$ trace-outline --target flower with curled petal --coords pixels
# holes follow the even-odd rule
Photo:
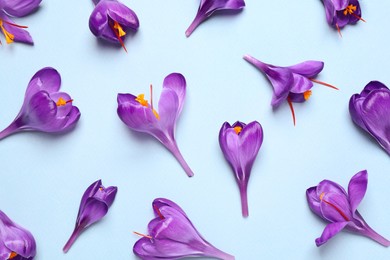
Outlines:
[[[123,48],[127,52],[124,42],[125,37],[129,29],[136,31],[139,27],[139,21],[137,16],[135,12],[122,3],[116,0],[93,0],[94,4],[96,5],[89,19],[89,27],[91,31],[95,36],[115,43],[119,43]]]
[[[98,180],[90,185],[84,193],[81,200],[78,214],[74,230],[71,236],[66,244],[63,249],[65,253],[69,250],[79,235],[87,228],[91,225],[100,220],[106,215],[109,209],[113,203],[117,192],[117,187],[112,186],[105,188],[102,184],[101,180]]]
[[[80,117],[80,113],[78,108],[72,104],[73,100],[66,92],[59,92],[61,82],[61,78],[59,73],[53,68],[48,67],[40,70],[33,76],[28,85],[22,107],[19,113],[12,123],[7,128],[0,132],[0,140],[14,133],[25,131],[38,131],[52,133],[57,133],[66,131],[74,127]]]
[[[29,44],[33,44],[33,40],[29,33],[25,29],[28,27],[15,24],[9,17],[23,17],[35,11],[38,7],[42,0],[0,0],[0,31],[4,34],[7,44],[15,42],[20,42]]]
[[[0,260],[33,260],[36,254],[36,243],[34,238],[32,234],[27,230],[12,221],[5,213],[0,210]]]
[[[227,121],[221,127],[219,134],[219,143],[225,157],[234,172],[237,183],[240,191],[242,208],[242,215],[247,218],[248,214],[247,187],[253,164],[263,141],[263,130],[260,124],[256,120],[247,124],[238,121],[231,126]]]
[[[193,177],[193,173],[181,154],[175,140],[175,134],[176,122],[183,108],[186,92],[186,81],[183,75],[178,73],[172,73],[165,78],[163,84],[163,90],[161,94],[158,106],[158,111],[154,109],[152,99],[152,86],[150,86],[151,98],[150,104],[145,98],[145,94],[141,94],[137,96],[130,94],[118,94],[117,100],[118,102],[118,106],[117,113],[121,120],[131,129],[139,132],[143,132],[151,135],[161,142],[175,157],[181,165],[189,177]]]
[[[133,250],[134,254],[144,260],[153,260],[162,259],[171,260],[180,259],[188,257],[209,257],[226,260],[235,260],[234,256],[228,254],[218,249],[205,240],[196,229],[184,211],[175,203],[167,199],[161,198],[156,198],[152,204],[154,211],[156,217],[149,222],[148,229],[149,235],[144,235],[134,231],[134,233],[143,237],[135,243]]]
[[[338,90],[339,89],[327,83],[314,79],[322,70],[324,66],[323,61],[305,61],[295,65],[284,67],[276,66],[264,63],[249,55],[245,55],[244,59],[253,65],[266,75],[273,87],[274,92],[272,98],[271,105],[275,108],[281,105],[285,101],[287,101],[291,110],[294,126],[296,122],[293,103],[301,103],[307,101],[312,94],[313,82]]]
[[[186,36],[189,37],[192,33],[200,24],[211,16],[216,12],[227,11],[237,11],[242,9],[246,6],[244,0],[201,0],[199,8],[197,14],[195,18],[189,27],[186,31]]]
[[[390,241],[381,236],[377,233],[368,225],[360,214],[357,209],[365,194],[367,189],[368,177],[367,171],[363,170],[354,175],[351,179],[348,186],[348,193],[338,184],[332,181],[324,180],[317,185],[306,190],[306,195],[309,206],[312,211],[319,216],[330,223],[325,228],[321,236],[315,240],[317,246],[321,246],[338,233],[344,228],[351,231],[370,238],[386,247],[390,246]]]

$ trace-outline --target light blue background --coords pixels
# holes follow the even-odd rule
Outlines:
[[[184,34],[196,13],[199,1],[168,0],[122,1],[136,12],[140,20],[140,31],[126,39],[127,54],[121,49],[99,41],[89,31],[88,20],[93,8],[91,0],[43,1],[40,10],[24,19],[15,19],[16,23],[27,25],[35,43],[34,47],[18,44],[6,45],[2,37],[0,72],[0,128],[5,128],[19,111],[27,84],[35,72],[46,66],[52,66],[62,74],[62,90],[71,94],[75,105],[80,108],[82,116],[76,129],[68,134],[57,136],[38,133],[21,133],[0,141],[0,208],[16,222],[30,230],[34,234],[37,244],[37,260],[70,259],[136,259],[132,252],[132,246],[138,238],[132,231],[147,233],[146,226],[153,216],[151,201],[157,197],[166,197],[180,204],[203,236],[217,247],[241,259],[388,259],[390,250],[366,238],[343,231],[320,249],[315,246],[314,239],[321,234],[326,223],[309,211],[305,196],[306,189],[325,179],[334,180],[346,187],[351,176],[365,168],[369,173],[368,191],[359,210],[371,227],[384,236],[390,239],[390,158],[378,145],[351,122],[347,108],[350,95],[360,91],[370,80],[379,80],[390,86],[389,18],[390,1],[373,0],[360,2],[366,22],[344,28],[342,38],[326,24],[324,9],[320,1],[248,0],[246,8],[237,15],[213,17],[204,23],[187,39]],[[196,174],[189,179],[174,158],[163,146],[150,137],[130,131],[117,117],[116,93],[148,93],[150,83],[154,84],[154,99],[157,104],[163,78],[171,72],[180,72],[186,77],[188,85],[186,102],[177,127],[177,141],[183,155]],[[312,59],[325,61],[325,67],[318,79],[338,86],[341,90],[335,91],[316,84],[309,102],[295,105],[298,126],[293,126],[290,111],[286,103],[274,112],[270,105],[272,86],[262,74],[241,58],[245,53],[269,63],[285,66]],[[258,120],[264,127],[264,142],[254,166],[249,186],[249,218],[243,219],[241,215],[239,192],[232,173],[219,148],[218,133],[223,122],[248,121]],[[119,189],[115,202],[104,219],[84,232],[65,256],[61,250],[73,229],[81,197],[88,185],[101,178],[105,186],[116,185]]]

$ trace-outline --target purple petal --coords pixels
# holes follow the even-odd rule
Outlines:
[[[241,173],[242,172],[242,168],[240,162],[240,148],[239,137],[237,133],[235,132],[234,128],[230,126],[229,122],[225,122],[222,126],[219,133],[219,143],[224,156],[228,162],[235,173],[239,172],[239,168]]]
[[[307,188],[306,195],[307,199],[310,209],[316,214],[321,217],[322,217],[322,214],[320,206],[320,200],[317,194],[317,186],[315,186],[308,189]]]
[[[70,103],[66,103],[65,105],[57,106],[57,117],[63,117],[69,114],[72,109],[72,102],[68,102]],[[68,94],[64,92],[58,92],[50,94],[51,99],[55,102],[59,102],[57,101],[61,98],[66,101],[68,101],[72,100],[69,94]]]
[[[362,116],[362,105],[365,98],[359,95],[359,94],[355,94],[350,98],[349,105],[349,111],[352,119],[354,123],[361,127],[363,130],[368,131],[363,121]]]
[[[321,211],[324,218],[331,222],[341,222],[348,221],[352,220],[352,213],[349,202],[348,198],[344,195],[342,195],[334,193],[326,193],[320,197],[322,197],[320,204]]]
[[[86,190],[83,195],[81,200],[79,209],[78,218],[79,218],[80,213],[84,210],[86,202],[87,202],[88,198],[90,198],[94,196],[94,195],[99,189],[102,185],[102,184],[101,180],[97,180],[97,181],[91,184]]]
[[[353,214],[354,214],[358,206],[362,200],[366,192],[367,188],[368,179],[368,175],[366,170],[364,170],[359,172],[351,178],[351,179],[348,186],[348,191],[351,208]]]
[[[318,247],[322,245],[328,241],[330,239],[341,231],[348,223],[349,222],[335,222],[337,223],[332,223],[327,225],[324,230],[321,236],[315,240],[316,244]]]
[[[318,198],[322,193],[335,193],[347,197],[347,194],[344,188],[338,184],[332,181],[328,180],[322,180],[317,187],[317,194]]]
[[[380,90],[380,89],[384,90],[388,90],[388,87],[382,83],[378,81],[371,81],[366,85],[360,94],[359,97],[367,97],[369,93],[374,90]]]
[[[157,213],[156,209],[160,209],[160,208],[165,206],[174,208],[174,209],[182,214],[182,215],[187,216],[185,212],[183,211],[181,207],[172,201],[164,198],[157,198],[153,201],[152,206],[156,216],[159,216],[158,211]]]
[[[257,121],[253,121],[245,126],[242,130],[239,136],[240,138],[241,161],[245,168],[245,173],[247,174],[246,178],[249,178],[250,173],[255,159],[258,153],[263,141],[263,130],[261,126]]]
[[[57,111],[57,107],[50,97],[48,93],[44,91],[40,91],[33,95],[30,100],[27,107],[28,122],[27,124],[38,129],[39,129],[43,126],[51,121],[55,118]]]
[[[173,90],[165,88],[162,92],[160,98],[158,105],[159,121],[160,126],[161,124],[161,129],[162,129],[166,130],[169,134],[169,135],[173,137],[177,118],[179,115],[179,100],[177,94]]]
[[[336,14],[336,10],[333,3],[332,4],[331,0],[323,0],[324,5],[326,14],[326,19],[329,25],[330,25],[334,26],[335,24],[334,19],[335,21]]]
[[[12,20],[5,15],[0,15],[0,19],[4,20],[3,26],[7,32],[11,33],[14,37],[13,41],[14,40],[16,42],[20,42],[29,44],[33,44],[33,40],[31,36],[28,31],[25,30],[16,26],[11,25],[6,23],[6,22],[10,23],[14,23]]]
[[[77,224],[85,228],[100,220],[101,219],[107,214],[108,210],[108,206],[105,202],[98,200],[94,198],[88,198],[81,213]]]
[[[324,64],[322,61],[316,61],[308,60],[310,61],[305,61],[301,63],[291,66],[286,67],[291,70],[293,73],[298,74],[304,77],[311,78],[316,76],[323,70]]]
[[[302,94],[306,91],[310,90],[313,86],[313,82],[311,81],[307,78],[298,74],[293,74],[293,80],[292,87],[290,91],[291,92],[295,94]]]
[[[29,14],[37,9],[42,0],[1,0],[1,5],[0,5],[4,11],[8,14],[12,16],[19,17],[21,17]]]
[[[333,4],[336,10],[341,10],[345,9],[348,5],[350,1],[351,0],[330,0]]]
[[[56,69],[49,67],[47,67],[40,70],[36,73],[35,74],[30,81],[27,88],[25,100],[27,100],[31,98],[34,94],[42,90],[46,91],[50,94],[59,91],[61,84],[61,77],[57,70],[54,70]]]
[[[389,118],[390,110],[390,91],[382,89],[380,90],[376,90],[371,92],[363,102],[361,106],[362,114],[362,119],[366,127],[369,132],[390,155],[390,116]]]
[[[186,93],[186,81],[183,75],[179,73],[172,73],[165,77],[163,84],[163,92],[168,89],[169,89],[175,92],[178,98],[178,103],[179,103],[176,115],[179,116],[182,110],[184,104]],[[161,99],[160,97],[160,101],[161,103]]]
[[[102,185],[96,193],[95,193],[93,197],[96,199],[103,201],[109,207],[112,205],[114,200],[116,196],[117,191],[117,187],[112,186],[105,188]]]

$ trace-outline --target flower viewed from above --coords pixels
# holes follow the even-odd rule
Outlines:
[[[201,23],[207,19],[216,12],[225,11],[237,11],[242,9],[246,6],[244,0],[201,0],[199,8],[197,14],[195,18],[189,27],[186,31],[186,36],[189,37],[192,33]]]
[[[176,143],[175,138],[175,134],[176,122],[183,108],[186,92],[186,81],[183,75],[178,73],[172,73],[165,78],[163,84],[163,88],[158,105],[158,111],[154,109],[152,97],[152,86],[150,86],[150,90],[151,94],[150,103],[145,99],[145,95],[141,94],[137,96],[130,94],[118,94],[117,100],[118,102],[118,106],[117,113],[121,120],[131,129],[139,132],[143,132],[151,135],[161,142],[176,158],[183,168],[189,177],[193,176],[193,173],[182,156]]]
[[[264,63],[249,55],[245,55],[244,59],[253,65],[265,74],[271,83],[274,91],[271,103],[271,105],[275,108],[279,106],[285,101],[287,101],[291,110],[294,126],[296,123],[295,114],[293,106],[293,103],[301,103],[307,101],[312,94],[313,82],[338,90],[339,89],[327,83],[314,79],[322,70],[324,66],[323,61],[306,61],[292,66],[284,67],[276,66]]]
[[[7,128],[0,132],[0,140],[14,133],[25,131],[38,131],[52,133],[57,133],[66,131],[74,127],[80,118],[80,113],[78,108],[72,104],[73,101],[67,93],[63,92],[59,92],[61,81],[60,75],[54,68],[47,67],[40,70],[33,76],[28,85],[22,107],[19,113],[12,123]]]
[[[11,260],[9,259],[17,260],[31,260],[35,258],[36,252],[36,244],[35,240],[33,236],[30,232],[13,222],[5,213],[0,210],[0,260]]]
[[[29,33],[25,30],[28,26],[22,26],[14,23],[9,17],[23,17],[35,11],[38,7],[42,0],[0,0],[0,29],[4,36],[7,44],[14,42],[20,42],[29,44],[33,44],[33,40]]]
[[[349,107],[350,114],[354,123],[367,132],[375,139],[386,152],[390,155],[390,116],[390,90],[382,83],[378,81],[370,81],[364,88],[360,94],[355,94],[350,98]]]
[[[362,200],[366,192],[368,180],[368,176],[367,171],[364,170],[359,172],[351,178],[348,187],[348,194],[339,184],[325,179],[316,186],[307,189],[306,194],[309,206],[312,211],[326,221],[331,222],[325,228],[321,236],[315,240],[317,246],[321,246],[338,233],[344,228],[348,230],[370,238],[386,247],[390,246],[390,241],[384,238],[377,233],[365,222],[363,218],[357,210],[357,208]]]
[[[183,210],[175,203],[167,199],[161,198],[156,198],[152,204],[155,215],[155,218],[150,221],[148,225],[148,235],[144,235],[135,231],[134,233],[143,237],[135,243],[133,250],[134,254],[144,260],[171,259],[169,260],[180,259],[190,257],[209,257],[227,260],[234,260],[234,256],[228,254],[216,248],[204,239],[194,226]]]
[[[84,193],[81,200],[78,214],[74,230],[71,236],[66,244],[63,249],[65,253],[68,251],[80,234],[87,228],[94,223],[102,219],[107,213],[110,207],[113,203],[117,192],[117,187],[112,186],[105,188],[102,184],[101,180],[98,180],[90,185]]]
[[[339,30],[349,24],[356,24],[359,20],[365,22],[365,20],[361,18],[361,12],[360,5],[358,0],[322,0],[325,8],[326,15],[326,19],[329,25],[333,27],[338,31],[341,37],[341,30]]]
[[[239,188],[241,197],[242,211],[242,215],[247,218],[248,214],[247,187],[252,167],[263,141],[263,131],[261,125],[256,121],[246,124],[238,121],[231,126],[227,121],[223,124],[219,133],[219,140],[220,146],[226,159],[234,172]]]
[[[118,1],[114,0],[93,0],[94,4],[96,5],[89,19],[89,26],[91,31],[95,36],[115,43],[119,43],[123,48],[127,52],[126,48],[124,44],[124,40],[129,29],[137,31],[139,27],[139,21],[137,16],[134,11],[133,11],[125,5]]]

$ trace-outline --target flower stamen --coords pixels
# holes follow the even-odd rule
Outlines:
[[[118,40],[123,48],[126,52],[127,54],[127,50],[121,37],[125,36],[126,34],[126,33],[123,29],[121,25],[116,21],[115,20],[113,24],[110,24],[110,26]]]
[[[18,254],[16,252],[12,251],[9,256],[8,260],[15,258],[15,257],[19,255]]]
[[[133,231],[133,233],[142,237],[145,237],[151,239],[154,238],[148,235],[145,235],[141,233]]]
[[[10,44],[14,42],[14,40],[15,36],[6,30],[4,26],[3,21],[4,20],[0,19],[0,28],[4,35],[6,39],[7,44]],[[9,24],[11,23],[6,23]]]
[[[143,94],[139,94],[135,100],[143,106],[146,107],[150,106],[149,105],[148,101],[144,99],[145,95]],[[152,111],[154,115],[157,119],[160,119],[159,115],[155,109],[154,110],[152,106],[151,107]]]
[[[335,25],[338,32],[341,38],[342,36],[342,34],[339,26],[336,22],[336,25]]]
[[[242,127],[238,126],[237,126],[233,128],[237,135],[239,135],[241,133],[242,129]]]
[[[165,219],[165,218],[162,214],[159,209],[156,205],[153,205],[153,207],[156,212],[160,218],[161,219]]]
[[[357,10],[357,7],[355,5],[351,4],[349,5],[345,8],[343,12],[345,16],[349,14],[351,15],[352,14]]]
[[[304,92],[303,95],[304,99],[307,100],[311,97],[312,93],[312,91],[310,90],[308,90]]]
[[[324,82],[311,78],[308,79],[311,80],[313,82],[326,86],[332,88],[336,90],[340,90],[338,88],[332,85],[325,82]]]
[[[321,201],[334,208],[346,221],[350,221],[350,220],[343,211],[334,204],[330,202],[323,199],[323,197],[326,195],[324,194],[326,193],[322,192],[319,197]]]
[[[292,114],[293,120],[294,127],[296,124],[295,112],[294,110],[292,102],[289,96],[287,99],[287,101],[288,103]]]
[[[56,104],[58,107],[63,106],[64,106],[69,103],[73,102],[73,99],[67,100],[68,101],[64,100],[61,96],[56,103]]]

